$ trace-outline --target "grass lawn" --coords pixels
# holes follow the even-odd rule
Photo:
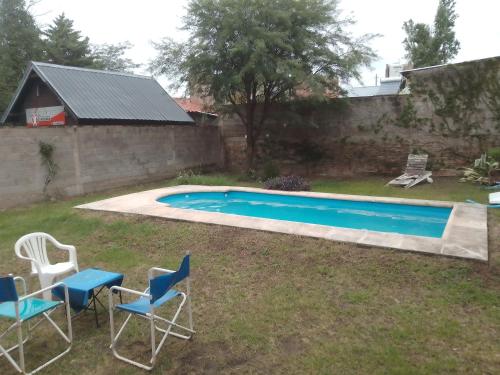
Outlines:
[[[71,208],[75,205],[126,193],[180,183],[193,183],[231,185],[255,185],[227,175],[211,175],[142,186],[0,212],[0,274],[13,273],[25,276],[29,275],[29,265],[16,259],[13,248],[15,241],[23,234],[35,231],[48,231],[62,242],[76,245],[81,269],[93,266],[126,274],[123,286],[141,290],[146,288],[146,270],[152,266],[175,268],[186,250],[192,251],[193,306],[196,334],[192,341],[186,342],[172,338],[163,349],[153,373],[208,374],[232,373],[285,374],[499,374],[500,367],[500,213],[491,209],[489,214],[490,264],[463,260],[370,248],[324,240],[235,228],[137,217],[83,212]],[[86,314],[73,322],[75,342],[71,352],[44,372],[48,374],[134,374],[143,372],[113,358],[109,349],[109,325],[107,313],[101,310],[101,328],[95,329],[92,312]],[[485,203],[487,192],[475,186],[457,183],[455,179],[436,179],[435,184],[418,186],[409,190],[385,187],[386,178],[366,178],[340,181],[318,180],[311,186],[316,191],[463,201],[466,197]],[[43,339],[35,338],[27,347],[28,365],[62,346],[45,324],[39,331]],[[148,327],[145,322],[136,321],[126,339],[129,344],[121,349],[143,359],[148,353]],[[0,357],[0,375],[13,372],[5,359]],[[38,288],[38,280],[30,278],[31,290]],[[55,316],[62,322],[62,314]]]

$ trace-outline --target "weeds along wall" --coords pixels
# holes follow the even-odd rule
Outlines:
[[[105,189],[158,180],[176,175],[182,169],[204,166],[221,166],[222,160],[220,136],[218,127],[182,125],[163,126],[127,126],[90,126],[51,128],[38,128],[4,127],[0,128],[0,152],[2,159],[0,166],[0,208],[7,208],[42,200],[48,197],[60,197],[80,195]]]
[[[410,152],[420,152],[429,154],[428,168],[438,175],[455,175],[459,167],[467,166],[489,148],[500,145],[500,58],[412,72],[407,79],[412,94],[339,99],[315,103],[308,100],[274,107],[258,142],[258,166],[262,168],[271,163],[276,165],[282,173],[308,174],[329,176],[369,174],[386,174],[394,175],[400,173]],[[245,131],[238,116],[229,114],[220,121],[227,167],[240,170],[245,161]]]

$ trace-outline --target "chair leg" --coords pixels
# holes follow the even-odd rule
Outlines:
[[[17,344],[8,349],[4,349],[0,344],[0,357],[5,356],[7,359],[18,372],[26,374],[26,367],[25,360],[24,345],[28,340],[28,336],[24,337],[23,334],[21,321],[17,321],[3,333],[0,335],[0,339],[9,332],[15,329],[17,334],[18,342]],[[57,360],[69,352],[71,348],[72,338],[72,330],[70,317],[67,313],[68,327],[68,334],[66,335],[49,316],[54,309],[48,312],[42,314],[43,318],[47,319],[49,322],[65,340],[69,345],[65,350],[40,366],[28,373],[30,374],[34,374]],[[15,361],[10,354],[11,350],[19,349],[19,364],[15,362]],[[69,304],[66,304],[66,312],[69,313]],[[33,327],[33,329],[37,327],[40,322],[38,322]]]
[[[19,366],[23,373],[25,373],[25,364],[24,351],[24,347],[22,329],[22,324],[19,320],[17,323],[18,349],[19,351]]]
[[[188,317],[189,327],[192,331],[193,329],[193,322],[192,313],[191,296],[191,292],[190,279],[188,276],[187,281],[187,307]]]
[[[191,300],[191,296],[188,296],[188,307],[187,305],[188,313],[188,317],[189,327],[192,331],[194,328],[193,324],[192,309]]]
[[[188,339],[192,336],[185,336],[172,332],[171,329],[174,326],[193,332],[189,329],[175,323],[179,315],[186,300],[185,297],[179,306],[171,321],[148,313],[149,316],[140,316],[150,321],[151,349],[152,355],[150,361],[150,366],[138,362],[125,357],[119,354],[116,349],[116,344],[119,337],[125,328],[133,314],[129,314],[116,335],[114,335],[114,325],[113,327],[114,319],[112,309],[110,309],[111,343],[111,348],[114,356],[123,361],[149,371],[153,369],[156,362],[157,356],[169,335],[170,335],[185,339]],[[168,324],[168,328],[164,330],[160,328],[156,325],[155,320],[160,320]],[[157,330],[163,333],[162,338],[157,346],[156,345],[155,331]]]
[[[110,322],[111,330],[110,328],[111,338],[111,345],[110,345],[113,354],[116,358],[133,365],[148,371],[152,370],[154,366],[154,362],[155,358],[152,357],[151,361],[152,365],[150,366],[134,361],[119,354],[116,348],[116,344],[119,337],[128,323],[133,314],[129,314],[116,335],[114,335],[114,324],[113,309],[110,309]],[[151,341],[153,349],[154,348],[155,342],[154,329],[153,327]]]
[[[155,326],[154,317],[153,315],[150,319],[150,324],[151,344],[151,348],[152,356],[150,362],[152,367],[154,366],[156,358],[156,345],[155,337],[156,333]],[[161,342],[159,347],[160,349],[161,347]]]
[[[13,358],[10,353],[20,347],[19,342],[19,335],[18,337],[18,343],[7,349],[0,345],[0,357],[6,356],[5,357],[18,372],[22,372],[22,370],[17,362]],[[16,331],[16,335],[18,335],[18,325],[17,321],[0,334],[0,339],[7,335],[10,332],[14,330]],[[25,344],[28,340],[28,336],[24,337],[22,334],[21,337],[22,339],[21,344]]]
[[[12,357],[10,356],[9,352],[14,349],[18,347],[18,345],[16,345],[13,347],[9,349],[7,349],[3,348],[0,344],[0,358],[1,356],[5,356],[5,357],[9,362],[16,370],[17,371],[21,373],[23,372],[22,370]]]
[[[171,335],[178,338],[188,340],[192,338],[192,336],[195,332],[192,327],[193,327],[192,318],[192,313],[190,309],[189,300],[189,296],[184,295],[183,301],[179,305],[178,309],[171,320],[165,319],[156,315],[156,319],[162,321],[168,325],[168,329],[163,329],[157,326],[156,325],[157,330],[161,332],[166,333],[166,335]],[[176,323],[176,321],[183,307],[186,302],[188,303],[188,308],[189,328],[183,326]],[[171,331],[175,327],[179,328],[190,333],[189,335],[184,335]],[[159,344],[162,345],[164,340]]]
[[[71,319],[69,315],[69,303],[65,303],[68,328],[68,333],[66,334],[62,331],[60,327],[51,319],[49,315],[53,310],[47,313],[43,313],[44,318],[52,325],[65,341],[69,344],[66,349],[49,360],[38,367],[29,372],[29,374],[33,374],[45,368],[59,359],[65,355],[71,350],[72,344],[72,332]],[[23,372],[25,374],[24,351],[22,355],[21,366],[23,368]],[[20,357],[23,348],[20,345]],[[66,296],[66,301],[69,301],[68,296]]]
[[[55,278],[55,276],[49,275],[45,275],[39,274],[39,278],[40,284],[42,289],[48,287],[52,285]],[[52,300],[52,294],[50,290],[48,290],[43,292],[43,299],[48,300]]]

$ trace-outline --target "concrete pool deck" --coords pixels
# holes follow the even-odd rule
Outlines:
[[[455,257],[484,261],[488,261],[487,208],[483,205],[464,203],[353,195],[307,192],[287,192],[244,187],[224,186],[182,185],[134,193],[81,205],[75,208],[90,210],[142,215],[170,219],[222,225],[313,237],[364,245]],[[158,198],[173,194],[199,192],[225,192],[230,190],[234,191],[255,192],[348,200],[444,207],[451,207],[452,211],[444,231],[442,238],[434,238],[329,226],[220,213],[176,208],[171,207],[164,203],[157,202]]]

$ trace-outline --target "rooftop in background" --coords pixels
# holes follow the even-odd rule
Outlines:
[[[410,63],[403,63],[397,62],[399,63],[386,64],[385,77],[386,78],[400,78],[401,76],[401,72],[412,68],[412,64]]]
[[[426,71],[431,70],[436,70],[448,67],[465,65],[467,64],[480,62],[484,62],[497,60],[500,61],[500,56],[493,56],[495,57],[482,58],[484,59],[471,60],[455,63],[451,63],[431,66],[409,69],[401,71],[401,74],[405,77],[410,74],[414,72]]]
[[[0,120],[1,124],[6,121],[19,100],[27,91],[26,87],[30,79],[39,78],[57,97],[68,113],[80,123],[89,123],[102,121],[129,122],[146,122],[172,124],[192,124],[193,120],[169,95],[154,78],[150,77],[131,74],[57,65],[37,62],[31,62],[24,75],[7,109]]]
[[[365,97],[387,95],[398,95],[401,83],[401,77],[396,78],[389,78],[380,80],[380,85],[376,86],[350,87],[346,89],[347,93],[346,97]]]
[[[213,117],[219,116],[215,113],[207,111],[206,105],[202,98],[196,97],[191,97],[187,98],[173,98],[179,106],[183,108],[186,112],[191,113],[202,114]]]

